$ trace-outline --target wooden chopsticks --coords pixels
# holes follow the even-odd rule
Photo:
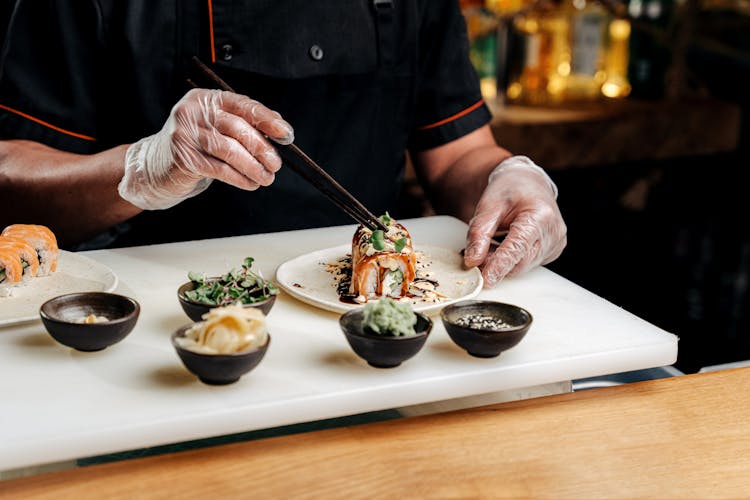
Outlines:
[[[378,229],[387,232],[387,227],[358,200],[297,146],[293,143],[286,145],[279,144],[274,142],[274,146],[289,167],[317,189],[333,203],[359,223],[373,231]],[[193,62],[203,74],[219,86],[223,91],[236,92],[212,70],[195,56],[192,57]],[[193,81],[188,79],[188,83],[194,87],[198,87]],[[266,136],[270,141],[274,140]]]

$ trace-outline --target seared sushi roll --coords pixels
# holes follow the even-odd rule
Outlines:
[[[2,231],[2,236],[14,236],[28,241],[34,248],[38,257],[38,276],[47,276],[56,270],[59,251],[56,238],[53,232],[48,228],[42,225],[22,224],[15,224],[7,227]]]
[[[15,250],[18,254],[21,260],[23,271],[23,279],[26,280],[29,278],[36,277],[38,273],[39,267],[38,255],[34,247],[27,240],[14,236],[0,236],[0,248],[5,248]]]
[[[406,229],[387,215],[380,218],[387,227],[387,233],[380,230],[373,231],[362,226],[357,228],[352,241],[352,277],[350,287],[350,294],[356,296],[358,302],[365,302],[369,299],[387,296],[395,298],[405,297],[416,275],[416,256],[413,249],[411,237]]]
[[[15,249],[8,247],[0,247],[0,297],[6,297],[11,295],[13,287],[21,283],[23,272],[23,267],[19,253]]]

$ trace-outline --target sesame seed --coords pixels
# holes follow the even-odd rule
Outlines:
[[[509,324],[502,320],[502,319],[486,315],[478,314],[469,314],[471,315],[462,316],[455,320],[456,325],[473,329],[477,329],[497,331],[507,330],[513,327],[513,325]]]

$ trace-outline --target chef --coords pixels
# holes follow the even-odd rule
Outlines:
[[[187,240],[352,223],[348,217],[282,162],[272,144],[294,142],[376,214],[393,209],[403,175],[407,151],[436,208],[470,222],[465,259],[468,266],[482,264],[487,287],[508,276],[557,259],[566,244],[566,228],[556,203],[556,187],[543,170],[526,157],[514,156],[497,145],[489,128],[490,115],[468,57],[466,29],[457,0],[334,0],[320,3],[289,0],[79,0],[16,0],[0,26],[5,27],[0,69],[0,223],[33,222],[51,226],[68,247],[85,242],[86,248]],[[192,56],[202,59],[238,93],[223,92],[196,70]],[[500,248],[490,249],[490,239],[500,230],[509,230]]]

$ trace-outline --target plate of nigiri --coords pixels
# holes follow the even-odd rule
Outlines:
[[[15,224],[6,227],[0,234],[0,326],[13,324],[39,319],[39,307],[46,301],[56,296],[68,293],[94,291],[111,291],[116,288],[118,281],[116,274],[106,266],[86,256],[58,249],[56,238],[53,232],[43,225]]]

